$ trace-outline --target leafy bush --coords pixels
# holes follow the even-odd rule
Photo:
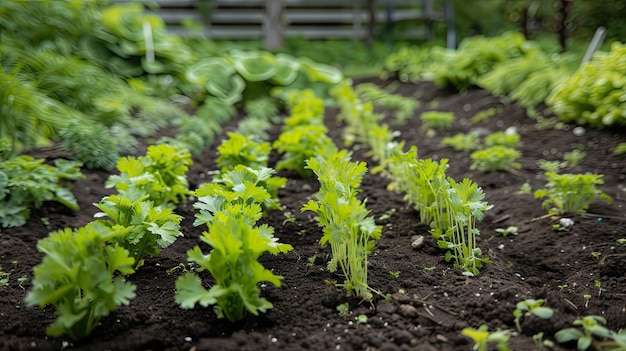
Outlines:
[[[626,101],[623,96],[626,88],[626,78],[624,74],[626,63],[623,59],[626,55],[626,44],[612,43],[610,52],[596,52],[592,60],[579,69],[570,77],[559,84],[547,98],[546,102],[563,121],[570,121],[580,124],[588,124],[597,128],[626,125]]]

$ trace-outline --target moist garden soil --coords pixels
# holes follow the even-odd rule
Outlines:
[[[37,241],[57,229],[82,226],[91,221],[97,209],[91,205],[114,191],[103,187],[110,172],[85,170],[85,178],[72,185],[81,210],[72,211],[52,202],[33,212],[26,226],[0,230],[0,265],[11,274],[8,286],[0,286],[0,350],[354,350],[472,350],[473,342],[461,334],[461,329],[486,324],[491,329],[515,329],[513,313],[517,302],[531,298],[544,300],[555,313],[548,322],[531,316],[523,320],[521,333],[510,338],[511,350],[535,350],[532,336],[540,332],[550,340],[556,331],[571,326],[575,319],[588,315],[601,315],[608,320],[607,327],[614,330],[626,327],[626,246],[615,241],[626,236],[625,192],[626,155],[616,156],[611,152],[619,142],[626,142],[625,131],[582,129],[567,124],[556,129],[528,117],[523,108],[478,89],[459,94],[437,88],[431,83],[408,84],[372,79],[376,84],[422,101],[420,109],[402,125],[393,124],[393,117],[384,119],[407,145],[418,145],[420,158],[449,159],[448,174],[458,181],[467,176],[484,189],[486,201],[494,206],[479,225],[481,250],[494,262],[483,267],[478,277],[468,277],[444,260],[444,254],[402,195],[387,190],[388,180],[370,172],[364,177],[361,195],[384,232],[369,258],[369,285],[380,293],[371,302],[345,297],[345,292],[331,283],[343,278],[326,270],[331,248],[318,245],[321,232],[311,212],[300,213],[301,206],[319,189],[316,179],[302,179],[293,172],[277,172],[289,180],[278,196],[285,210],[295,216],[295,222],[286,221],[282,211],[271,212],[264,221],[273,226],[279,241],[293,245],[294,250],[281,256],[261,256],[262,264],[284,278],[281,288],[262,284],[262,293],[275,307],[259,317],[250,315],[236,324],[216,317],[211,308],[182,309],[174,302],[175,280],[182,274],[187,250],[200,243],[199,237],[205,227],[194,227],[192,202],[180,205],[176,212],[185,217],[181,225],[185,235],[128,278],[137,286],[137,298],[109,314],[87,339],[76,342],[67,339],[46,337],[44,330],[55,318],[53,308],[27,308],[22,300],[31,287],[32,269],[43,257],[36,249]],[[538,159],[559,160],[576,146],[582,146],[587,155],[579,165],[562,172],[604,174],[604,183],[599,188],[614,198],[613,204],[593,201],[586,215],[571,216],[575,224],[562,232],[553,230],[554,218],[546,217],[540,200],[518,192],[525,182],[535,189],[546,186],[542,171],[537,164]],[[522,137],[520,170],[488,173],[470,170],[469,152],[457,152],[440,144],[442,137],[471,130],[498,131],[515,126]],[[202,155],[196,156],[187,175],[192,189],[212,178],[206,173],[215,169],[216,146],[225,138],[222,134]],[[418,114],[432,109],[456,113],[454,128],[427,137]],[[341,145],[344,125],[336,120],[337,109],[328,108],[326,123],[336,144]],[[478,124],[468,124],[468,119],[480,110],[500,106],[501,112]],[[64,156],[57,148],[34,151],[31,155],[50,159]],[[354,147],[353,159],[367,161],[370,168],[375,165],[359,147]],[[504,236],[495,229],[518,226],[519,234]],[[241,116],[224,125],[224,132],[234,130]],[[424,245],[415,249],[411,245],[417,235],[424,236]],[[348,302],[348,314],[340,315],[336,306]],[[575,350],[575,344],[557,345],[555,350]],[[280,125],[271,130],[272,139],[280,133]],[[367,315],[367,323],[357,322],[358,315]],[[272,155],[270,166],[274,166],[279,155]],[[583,295],[592,295],[586,307]],[[212,278],[203,274],[208,285]],[[601,282],[601,292],[594,281]],[[29,278],[20,284],[19,277]]]

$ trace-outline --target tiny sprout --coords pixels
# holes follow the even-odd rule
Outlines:
[[[587,308],[590,300],[591,299],[591,295],[587,294],[586,294],[582,296],[585,300],[585,308]]]
[[[182,269],[182,273],[187,273],[188,271],[184,263],[179,263],[179,264],[171,268],[166,270],[166,274],[169,275],[173,274],[175,270]]]
[[[426,271],[433,271],[437,268],[434,266],[430,266],[432,267],[424,267],[423,270]]]
[[[519,192],[518,190],[517,194],[532,194],[532,189],[529,183],[527,182],[521,186]]]
[[[499,233],[506,237],[507,236],[510,234],[517,235],[518,233],[518,227],[514,226],[510,226],[506,228],[498,228],[494,230]]]
[[[283,214],[285,218],[285,219],[282,224],[284,225],[287,223],[294,223],[296,219],[294,215],[290,212],[284,212]]]
[[[379,217],[379,220],[386,220],[390,218],[392,214],[393,214],[397,211],[396,210],[395,208],[392,208],[388,210],[383,214]]]
[[[398,277],[399,279],[400,271],[389,271],[389,274],[393,277],[397,279]]]
[[[337,306],[336,309],[339,313],[340,316],[347,316],[349,313],[349,305],[348,303],[344,303]]]
[[[368,317],[366,315],[362,314],[361,314],[356,317],[357,323],[362,324],[366,324],[368,321]]]
[[[558,288],[561,293],[566,287],[567,289],[568,285],[566,284],[563,285],[558,285]]]
[[[565,227],[558,223],[557,224],[553,224],[552,226],[552,230],[555,231],[565,231],[566,229]]]
[[[313,266],[317,257],[315,256],[317,255],[314,255],[307,258],[307,262],[306,267],[310,268],[311,267]]]
[[[587,154],[583,151],[579,149],[575,149],[569,152],[565,152],[563,155],[563,158],[566,163],[569,167],[574,167],[580,164],[586,155]]]
[[[594,257],[597,261],[601,255],[601,252],[596,251],[592,251],[594,252],[591,252],[592,257]]]
[[[539,350],[543,350],[544,348],[548,348],[552,349],[554,346],[554,342],[550,340],[546,339],[546,340],[543,339],[544,335],[543,331],[538,333],[532,336],[532,338],[534,342],[538,349]]]
[[[618,239],[617,242],[619,244],[626,245],[626,239],[622,238],[623,239]]]
[[[594,284],[598,289],[598,297],[600,297],[601,293],[603,292],[601,291],[606,291],[606,289],[603,289],[601,286],[601,282],[598,280],[594,280]]]

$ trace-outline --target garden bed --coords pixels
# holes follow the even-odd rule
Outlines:
[[[97,210],[92,204],[114,191],[103,188],[108,172],[84,170],[86,177],[72,187],[81,208],[76,213],[52,202],[33,212],[26,226],[0,231],[0,266],[11,273],[8,286],[0,286],[0,350],[58,350],[62,348],[89,350],[470,350],[473,342],[461,334],[462,328],[488,325],[491,331],[499,328],[516,330],[513,314],[517,302],[530,298],[541,299],[555,312],[548,322],[531,316],[523,320],[521,333],[508,342],[512,350],[536,350],[532,336],[540,332],[550,340],[556,331],[571,326],[575,319],[592,314],[606,317],[609,330],[626,329],[626,246],[616,242],[626,236],[625,194],[626,157],[612,154],[618,143],[626,141],[624,131],[600,131],[568,125],[556,130],[527,117],[523,109],[478,89],[458,94],[439,89],[430,83],[398,84],[396,92],[419,99],[423,106],[403,125],[394,125],[390,118],[386,120],[407,144],[418,146],[420,158],[449,159],[448,174],[458,181],[467,176],[483,188],[488,203],[494,206],[477,226],[481,233],[479,247],[494,262],[483,267],[479,276],[468,278],[446,261],[426,225],[419,224],[418,213],[410,208],[400,195],[387,190],[388,179],[368,172],[361,186],[361,195],[384,232],[369,259],[369,286],[382,293],[370,303],[349,298],[330,282],[343,279],[325,268],[331,249],[318,246],[321,232],[311,212],[300,213],[300,208],[319,188],[316,179],[303,179],[293,172],[278,172],[289,180],[279,194],[281,205],[297,219],[290,223],[281,211],[274,211],[264,220],[275,228],[275,236],[295,249],[287,254],[261,257],[263,265],[284,278],[281,288],[262,286],[262,293],[275,307],[259,317],[249,316],[236,324],[217,318],[211,309],[182,310],[174,301],[175,281],[182,273],[187,250],[198,244],[203,227],[193,227],[193,203],[180,204],[176,212],[184,217],[181,228],[185,235],[156,257],[150,259],[128,279],[137,286],[137,298],[108,315],[87,339],[74,343],[62,338],[46,338],[44,330],[55,318],[53,309],[25,308],[23,300],[30,287],[32,268],[42,260],[35,243],[54,229],[86,225]],[[537,160],[558,160],[579,144],[587,154],[578,166],[563,171],[574,173],[592,172],[605,175],[600,189],[612,197],[614,202],[593,201],[586,215],[572,217],[575,225],[562,231],[553,231],[553,221],[532,194],[516,194],[525,182],[535,190],[546,185]],[[441,145],[441,138],[478,127],[497,132],[515,125],[522,138],[520,170],[486,173],[470,169],[469,152],[457,152]],[[216,148],[223,138],[218,136],[212,146],[196,158],[187,175],[192,189],[211,179],[207,172],[215,169]],[[427,137],[418,116],[425,109],[455,112],[456,120],[452,129]],[[335,144],[342,145],[342,124],[336,120],[337,109],[328,108],[325,120]],[[501,105],[502,111],[486,121],[471,125],[466,121],[479,110]],[[36,157],[53,158],[64,155],[53,148],[31,153]],[[366,150],[355,149],[353,159],[366,160],[371,169],[375,165],[366,156]],[[519,234],[504,236],[495,229],[517,226]],[[424,235],[425,243],[417,249],[410,246],[416,235]],[[336,306],[349,302],[349,312],[341,316]],[[237,127],[237,118],[224,126],[224,133]],[[281,130],[277,125],[270,132],[275,139]],[[557,345],[555,349],[576,349],[573,345]],[[367,315],[367,323],[357,321],[358,315]],[[383,87],[391,83],[372,80]],[[273,167],[278,156],[274,155],[269,165]],[[19,277],[30,278],[19,284]],[[586,307],[585,295],[591,295]]]

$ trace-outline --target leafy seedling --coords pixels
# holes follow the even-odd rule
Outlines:
[[[591,256],[597,260],[599,260],[599,259],[602,254],[601,252],[597,251],[593,251],[592,253],[591,251]]]
[[[582,162],[586,155],[586,153],[581,149],[583,148],[577,148],[569,152],[564,152],[563,157],[564,161],[566,162],[568,167],[574,167],[578,165]]]
[[[516,149],[500,145],[494,145],[481,150],[474,151],[470,156],[472,160],[472,164],[470,165],[470,169],[476,169],[484,172],[501,171],[510,171],[521,168],[521,164],[515,161],[521,156],[521,153]]]
[[[287,223],[294,223],[296,219],[294,215],[290,212],[284,212],[283,214],[285,218],[285,220],[281,223],[284,225]]]
[[[516,308],[513,312],[515,319],[515,323],[518,331],[521,331],[521,323],[522,319],[532,314],[542,319],[550,319],[554,312],[552,309],[543,306],[545,300],[541,299],[536,300],[534,299],[527,299],[517,303]]]
[[[400,271],[389,271],[389,274],[393,277],[397,279],[397,277],[398,279],[400,275]]]
[[[444,137],[442,140],[442,144],[447,146],[451,146],[455,151],[469,151],[474,150],[478,148],[479,142],[479,137],[477,133],[459,133],[451,137]]]
[[[311,267],[315,264],[315,261],[317,257],[315,256],[317,255],[312,255],[314,256],[310,256],[307,260],[307,262],[306,267],[310,268]]]
[[[554,215],[575,214],[579,214],[585,211],[588,207],[590,202],[597,199],[603,199],[608,203],[612,203],[612,198],[597,188],[596,186],[604,183],[602,179],[603,175],[599,174],[559,174],[552,172],[546,172],[545,175],[548,181],[545,188],[536,190],[534,194],[534,198],[547,198],[542,202],[542,207],[550,214]]]
[[[431,111],[423,112],[420,116],[420,118],[428,129],[440,130],[441,129],[449,129],[454,121],[455,117],[453,113],[451,112]]]

